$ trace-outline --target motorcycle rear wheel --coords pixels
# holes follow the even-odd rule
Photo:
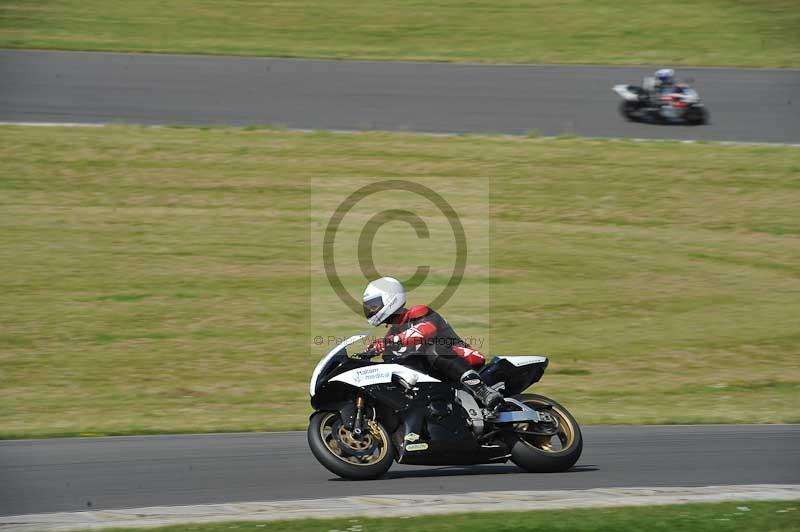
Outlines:
[[[533,394],[525,394],[514,397],[537,411],[549,412],[557,422],[558,427],[554,435],[550,436],[523,434],[516,432],[508,432],[505,439],[511,450],[511,459],[515,464],[529,472],[546,473],[567,471],[576,463],[582,452],[582,435],[578,423],[565,407],[554,401],[544,396]],[[529,423],[519,423],[514,426],[514,431],[527,432],[535,432],[537,428]]]
[[[693,108],[686,112],[685,118],[688,124],[693,125],[705,125],[708,121],[708,114],[706,110],[702,108]]]
[[[352,480],[366,480],[378,478],[385,474],[392,464],[395,456],[395,450],[388,433],[378,420],[370,420],[365,428],[364,435],[359,438],[343,426],[338,412],[323,411],[313,413],[307,432],[309,446],[316,459],[327,469],[340,477]]]

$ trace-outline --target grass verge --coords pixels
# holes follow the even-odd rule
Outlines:
[[[321,351],[308,338],[310,298],[309,182],[325,178],[332,190],[352,177],[440,179],[490,180],[491,272],[460,287],[466,295],[489,288],[492,303],[489,353],[548,353],[552,365],[537,389],[568,406],[582,423],[798,422],[800,409],[800,217],[800,150],[788,147],[475,136],[445,137],[380,133],[342,134],[232,129],[106,128],[49,128],[2,126],[0,136],[0,263],[4,264],[0,285],[0,437],[303,429],[308,415],[307,380]],[[465,308],[446,313],[462,337],[486,334]],[[363,320],[345,313],[330,316],[330,332],[363,330]],[[419,265],[433,250],[421,249],[405,257]]]
[[[190,0],[129,2],[118,0],[49,0],[37,2],[0,1],[0,47],[194,54],[219,54],[346,59],[412,60],[466,62],[703,65],[769,67],[800,67],[800,13],[794,0],[705,0],[700,3],[688,0],[660,3],[632,0],[624,3],[613,0],[568,0],[557,2],[523,0],[514,2],[433,0],[428,2],[372,0],[307,0],[292,2],[248,1],[215,2]]]
[[[148,529],[157,532],[218,532],[231,530],[261,532],[388,532],[412,530],[420,532],[466,532],[475,531],[512,532],[589,532],[610,531],[621,532],[647,530],[655,532],[692,531],[756,531],[763,532],[800,530],[800,514],[796,501],[783,502],[750,502],[633,507],[507,513],[460,514],[409,518],[355,518],[351,519],[278,521],[261,523],[249,522],[183,525]],[[112,529],[121,532],[143,529]]]

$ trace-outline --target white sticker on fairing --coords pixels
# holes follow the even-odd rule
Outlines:
[[[542,356],[501,356],[497,358],[508,360],[512,364],[517,367],[525,366],[526,365],[543,363],[547,361],[547,358]]]
[[[337,381],[361,387],[371,385],[391,382],[393,375],[397,375],[409,382],[442,382],[430,376],[398,364],[378,364],[374,365],[355,369],[341,374],[331,379],[331,382]]]
[[[428,443],[415,443],[413,444],[406,444],[405,446],[405,450],[408,451],[416,451],[427,450],[429,446]]]
[[[362,386],[381,383],[390,382],[392,375],[391,371],[380,367],[381,366],[374,366],[372,367],[362,368],[343,374],[350,376],[356,384]],[[331,380],[339,380],[339,376]]]

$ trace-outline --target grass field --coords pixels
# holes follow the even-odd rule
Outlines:
[[[322,350],[310,344],[310,289],[309,182],[324,179],[335,187],[349,179],[377,177],[447,179],[490,181],[491,270],[461,286],[466,295],[490,290],[490,353],[548,353],[552,363],[538,390],[568,405],[582,423],[800,422],[800,150],[790,147],[477,136],[445,137],[380,133],[341,134],[251,130],[116,127],[44,128],[5,126],[0,127],[0,290],[0,437],[90,434],[303,429],[308,416],[307,379]],[[451,304],[447,316],[463,336],[486,334],[466,309]],[[331,316],[330,333],[365,329],[362,318],[344,313]],[[415,265],[426,253],[409,254]]]
[[[659,532],[690,531],[694,532],[711,531],[727,532],[752,531],[764,532],[800,530],[800,514],[797,501],[777,502],[752,502],[611,508],[510,513],[464,514],[407,518],[355,518],[351,519],[280,521],[260,523],[250,522],[184,525],[151,529],[157,532],[219,532],[231,530],[259,532],[388,532],[412,530],[422,532],[464,532],[481,531],[504,532],[598,532],[602,531],[633,532],[644,530]],[[143,529],[112,529],[121,532],[130,532]]]
[[[100,0],[46,0],[42,1],[0,0],[0,47],[194,54],[220,54],[347,59],[374,59],[477,62],[752,66],[761,67],[800,67],[800,11],[795,0],[718,0],[661,2],[600,0],[565,0],[557,2],[538,0],[501,1],[411,0],[388,1],[378,0],[231,1],[222,3],[205,0],[142,1]]]

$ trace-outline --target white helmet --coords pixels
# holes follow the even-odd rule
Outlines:
[[[375,326],[379,325],[403,306],[406,300],[404,287],[397,279],[390,277],[383,277],[369,283],[365,290],[362,298],[364,313],[370,325]]]

